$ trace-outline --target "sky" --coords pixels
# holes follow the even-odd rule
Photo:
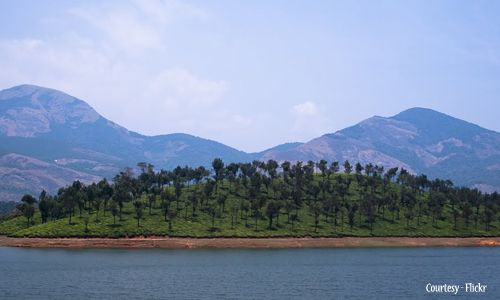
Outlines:
[[[87,102],[103,116],[131,130],[147,135],[155,135],[182,132],[217,141],[246,152],[260,151],[287,142],[306,142],[321,135],[343,129],[375,115],[389,117],[414,106],[430,108],[500,132],[500,1],[416,0],[370,1],[357,0],[333,1],[243,1],[221,0],[206,1],[150,0],[90,1],[21,0],[1,2],[0,8],[0,90],[23,84],[33,84],[60,90]]]

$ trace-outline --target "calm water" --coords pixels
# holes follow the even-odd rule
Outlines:
[[[429,294],[424,290],[427,283],[464,285],[468,282],[479,283],[488,286],[485,293],[467,293],[463,289],[456,295],[464,299],[500,299],[500,248],[383,248],[327,249],[253,250],[80,250],[0,248],[0,299],[368,299],[439,299],[443,297],[453,297],[452,294]]]

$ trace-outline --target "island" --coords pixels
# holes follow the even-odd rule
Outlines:
[[[195,168],[179,166],[171,171],[161,170],[156,172],[153,165],[142,162],[137,165],[139,173],[136,177],[132,168],[126,168],[114,177],[110,183],[107,179],[86,186],[78,181],[58,191],[57,195],[49,195],[43,190],[37,198],[27,193],[15,210],[0,220],[0,245],[34,247],[104,247],[183,248],[255,248],[397,246],[500,246],[500,214],[498,193],[488,194],[466,187],[455,187],[450,180],[428,179],[426,175],[417,175],[396,167],[387,170],[371,163],[366,165],[334,162],[284,162],[280,164],[274,160],[226,164],[220,159],[214,159],[211,170],[202,166]]]

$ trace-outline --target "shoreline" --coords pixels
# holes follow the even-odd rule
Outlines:
[[[227,249],[280,249],[303,248],[350,248],[395,247],[477,247],[500,246],[500,237],[473,237],[467,238],[425,237],[352,237],[330,238],[314,238],[310,237],[298,238],[198,238],[154,237],[113,238],[16,238],[0,235],[0,247],[47,248],[99,249]]]

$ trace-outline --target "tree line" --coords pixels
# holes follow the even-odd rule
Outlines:
[[[138,164],[139,173],[136,177],[132,168],[126,168],[114,177],[111,183],[106,179],[86,186],[77,180],[70,186],[59,189],[56,195],[49,195],[43,190],[37,199],[30,195],[25,195],[18,207],[27,220],[28,226],[33,223],[33,216],[37,210],[40,214],[42,223],[67,218],[70,225],[75,216],[83,218],[86,225],[91,221],[99,222],[99,215],[111,214],[114,223],[122,220],[122,209],[126,203],[132,203],[138,228],[144,215],[159,212],[171,231],[174,218],[188,219],[202,213],[210,217],[212,230],[216,229],[215,223],[224,213],[228,216],[232,230],[238,219],[245,221],[245,226],[257,228],[259,220],[267,220],[269,230],[286,224],[293,231],[294,223],[301,221],[302,214],[308,214],[314,221],[311,228],[316,232],[320,223],[325,222],[344,232],[345,222],[352,229],[356,226],[367,226],[372,233],[376,223],[382,220],[394,221],[404,219],[407,228],[414,226],[419,227],[423,218],[437,227],[443,220],[443,211],[446,205],[450,206],[454,230],[460,221],[468,228],[482,226],[488,232],[493,222],[498,220],[500,230],[500,209],[498,193],[486,194],[476,189],[455,186],[450,180],[430,179],[424,174],[415,175],[402,168],[391,168],[387,170],[383,167],[371,164],[352,164],[346,160],[342,165],[337,161],[329,163],[325,160],[292,163],[286,160],[280,164],[275,160],[225,164],[218,157],[212,161],[212,170],[202,166],[195,168],[179,166],[172,170],[155,171],[153,165],[143,162]],[[280,226],[280,217],[285,218]]]

